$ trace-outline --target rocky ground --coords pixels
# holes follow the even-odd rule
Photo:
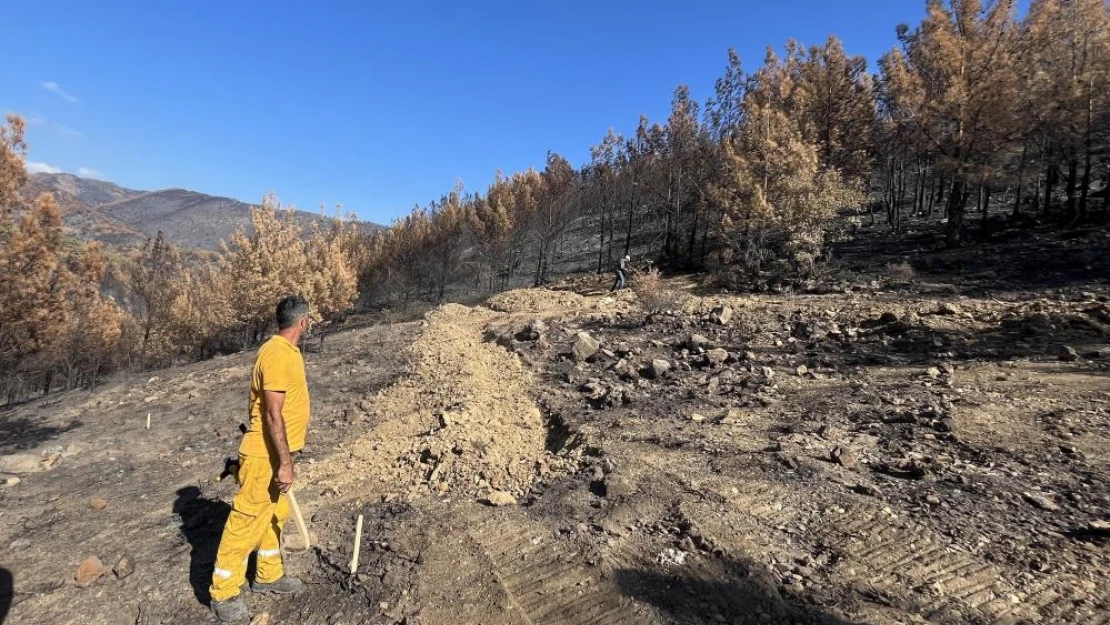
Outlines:
[[[802,291],[736,295],[709,290],[695,275],[668,280],[670,309],[647,313],[635,291],[607,294],[605,280],[590,277],[499,295],[479,309],[448,304],[413,323],[375,326],[337,335],[306,357],[316,413],[296,487],[313,535],[311,550],[288,528],[287,566],[310,583],[298,599],[249,598],[257,623],[454,625],[461,623],[538,625],[828,623],[835,624],[954,623],[1110,623],[1110,312],[1105,231],[1092,230],[1079,237],[1035,236],[955,253],[899,257],[872,246],[866,258],[847,249],[835,273]],[[15,578],[6,623],[208,623],[205,594],[219,532],[235,487],[215,478],[237,442],[252,354],[241,354],[25,404],[0,414],[0,565]],[[350,572],[355,518],[365,519],[358,567]]]

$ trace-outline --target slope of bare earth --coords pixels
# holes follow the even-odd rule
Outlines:
[[[943,274],[944,261],[967,263],[968,252],[930,256],[919,278],[844,271],[822,293],[733,295],[710,291],[690,277],[667,284],[687,295],[679,309],[645,316],[634,293],[608,294],[603,280],[586,278],[500,295],[484,307],[444,306],[417,322],[359,329],[329,337],[324,350],[306,354],[316,413],[296,487],[313,535],[311,551],[289,525],[287,566],[310,583],[298,598],[248,597],[261,622],[307,624],[539,625],[829,623],[838,625],[952,623],[1110,624],[1110,287],[1102,280],[1062,272],[1051,286],[1003,274],[991,290],[985,277]],[[252,354],[241,354],[21,405],[0,414],[0,455],[26,454],[19,482],[0,488],[0,563],[15,579],[9,623],[207,623],[205,587],[233,485],[214,480],[236,443]],[[121,578],[110,571],[84,589],[74,583],[75,570],[90,555],[112,568],[125,553],[134,561],[135,573]],[[349,572],[355,517],[365,521],[358,569]]]

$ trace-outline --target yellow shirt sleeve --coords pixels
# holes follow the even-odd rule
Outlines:
[[[292,358],[269,357],[259,364],[263,391],[280,392],[288,392],[297,382],[297,377],[293,369],[294,362]]]

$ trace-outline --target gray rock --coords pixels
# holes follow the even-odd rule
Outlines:
[[[1045,496],[1036,493],[1024,492],[1021,497],[1028,503],[1039,509],[1052,512],[1060,510],[1060,506],[1051,499]]]
[[[728,351],[722,348],[717,348],[708,351],[705,356],[708,363],[715,364],[721,364],[727,361],[729,356]]]
[[[131,575],[135,570],[134,559],[129,555],[123,555],[113,568],[113,572],[118,579],[123,579]]]
[[[583,362],[594,356],[600,350],[600,342],[595,339],[585,332],[580,332],[577,336],[576,340],[572,348],[572,353],[576,361]]]
[[[718,324],[725,325],[729,323],[733,315],[733,311],[731,307],[727,306],[722,306],[714,309],[710,316],[711,321]]]
[[[686,340],[686,346],[692,350],[695,350],[699,348],[705,348],[709,346],[710,342],[708,338],[700,334],[693,334]]]
[[[653,359],[648,369],[648,373],[652,378],[657,379],[661,378],[671,369],[671,365],[669,361],[662,359]]]
[[[42,460],[41,456],[36,454],[24,453],[4,456],[0,456],[0,473],[19,474],[24,474],[35,473],[45,471],[49,468]]]
[[[853,469],[858,465],[854,454],[848,448],[841,446],[837,446],[832,450],[831,455],[832,460],[841,466],[848,469]]]

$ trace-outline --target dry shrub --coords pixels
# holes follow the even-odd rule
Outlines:
[[[632,289],[636,294],[644,311],[648,313],[656,313],[668,310],[679,310],[683,308],[686,298],[685,294],[669,287],[662,278],[657,268],[652,268],[644,272],[637,274],[632,281]]]
[[[899,263],[889,263],[886,268],[887,276],[892,279],[900,281],[908,281],[912,280],[916,277],[916,273],[911,264],[907,261],[903,261]]]

